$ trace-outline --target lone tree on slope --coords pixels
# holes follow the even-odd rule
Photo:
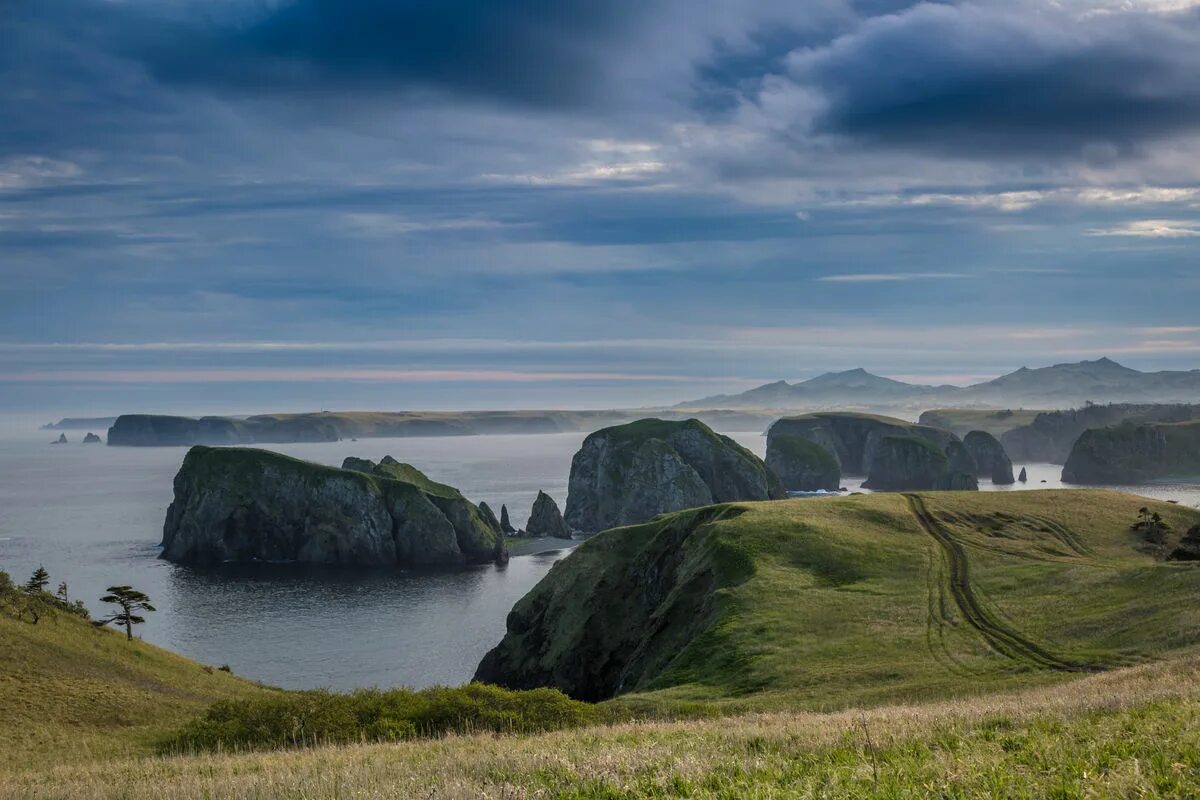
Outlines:
[[[126,585],[108,587],[108,594],[99,599],[103,602],[117,604],[121,610],[105,618],[98,620],[93,623],[98,627],[111,623],[116,623],[124,626],[127,636],[127,640],[132,640],[132,625],[144,623],[146,619],[136,613],[142,611],[155,611],[154,606],[150,604],[148,596]]]
[[[24,585],[25,592],[32,595],[36,595],[44,592],[49,583],[49,573],[45,570],[44,566],[39,566]]]

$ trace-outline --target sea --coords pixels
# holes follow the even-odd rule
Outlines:
[[[537,552],[512,558],[506,566],[485,565],[453,570],[360,570],[251,564],[202,569],[168,563],[159,558],[163,520],[186,447],[130,448],[81,443],[84,431],[67,431],[68,444],[49,444],[59,433],[30,428],[0,431],[0,568],[21,581],[40,565],[50,571],[52,588],[66,581],[70,598],[82,600],[95,615],[105,610],[98,599],[109,585],[129,584],[149,595],[156,609],[137,632],[145,641],[279,688],[347,688],[456,685],[470,680],[480,659],[504,635],[507,613],[573,546],[549,545]],[[348,456],[378,460],[387,454],[418,467],[435,480],[455,486],[474,502],[485,501],[497,511],[507,504],[514,524],[523,527],[539,489],[565,507],[570,461],[586,434],[584,433],[380,439],[268,446],[272,451],[335,466]],[[1200,508],[1200,485],[1163,484],[1118,489]],[[981,489],[1013,491],[1062,487],[1059,465],[1028,464],[1029,483]],[[766,443],[761,431],[726,433],[762,457]],[[846,480],[846,491],[859,491],[861,481]]]

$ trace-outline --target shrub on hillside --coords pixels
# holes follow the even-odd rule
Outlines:
[[[290,692],[267,698],[219,701],[202,717],[191,722],[160,744],[162,752],[267,749],[371,741],[376,742],[474,732],[531,733],[579,726],[599,721],[596,707],[576,701],[553,689],[513,691],[481,683],[458,687],[438,687],[422,690],[362,690],[344,694],[321,691]]]

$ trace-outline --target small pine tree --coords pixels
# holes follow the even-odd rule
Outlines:
[[[64,603],[69,603],[69,592],[67,583],[64,581],[59,584],[56,593],[56,597]]]
[[[29,594],[34,595],[44,592],[49,583],[49,574],[43,566],[39,566],[34,572],[24,586],[24,590]]]
[[[145,618],[137,614],[141,611],[155,611],[154,606],[150,604],[148,596],[126,585],[108,587],[108,594],[99,599],[103,602],[117,604],[121,610],[105,618],[96,621],[92,623],[98,627],[112,623],[116,623],[124,626],[127,636],[127,640],[132,640],[132,625],[145,623]]]

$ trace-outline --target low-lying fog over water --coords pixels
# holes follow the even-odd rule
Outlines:
[[[53,587],[67,580],[72,595],[99,612],[98,598],[109,584],[128,583],[149,594],[157,608],[139,632],[146,640],[212,665],[227,664],[240,675],[287,688],[451,685],[469,680],[481,656],[501,638],[508,611],[566,551],[514,557],[506,567],[480,566],[458,571],[420,572],[328,570],[271,566],[204,570],[170,564],[157,559],[164,515],[172,496],[172,481],[187,448],[119,448],[80,444],[84,431],[67,431],[69,445],[49,445],[59,432],[24,430],[0,437],[0,567],[21,581],[41,563],[50,571]],[[487,501],[497,512],[506,503],[518,528],[524,524],[538,490],[545,490],[564,507],[571,458],[584,438],[582,433],[562,434],[386,439],[269,446],[288,455],[337,466],[347,455],[376,459],[388,454],[419,467],[435,480],[458,487],[471,501]],[[1200,506],[1200,485],[1159,485],[1125,490]],[[1061,487],[1056,465],[1026,465],[1030,481],[1004,490]],[[759,431],[729,434],[762,457],[766,441]]]

